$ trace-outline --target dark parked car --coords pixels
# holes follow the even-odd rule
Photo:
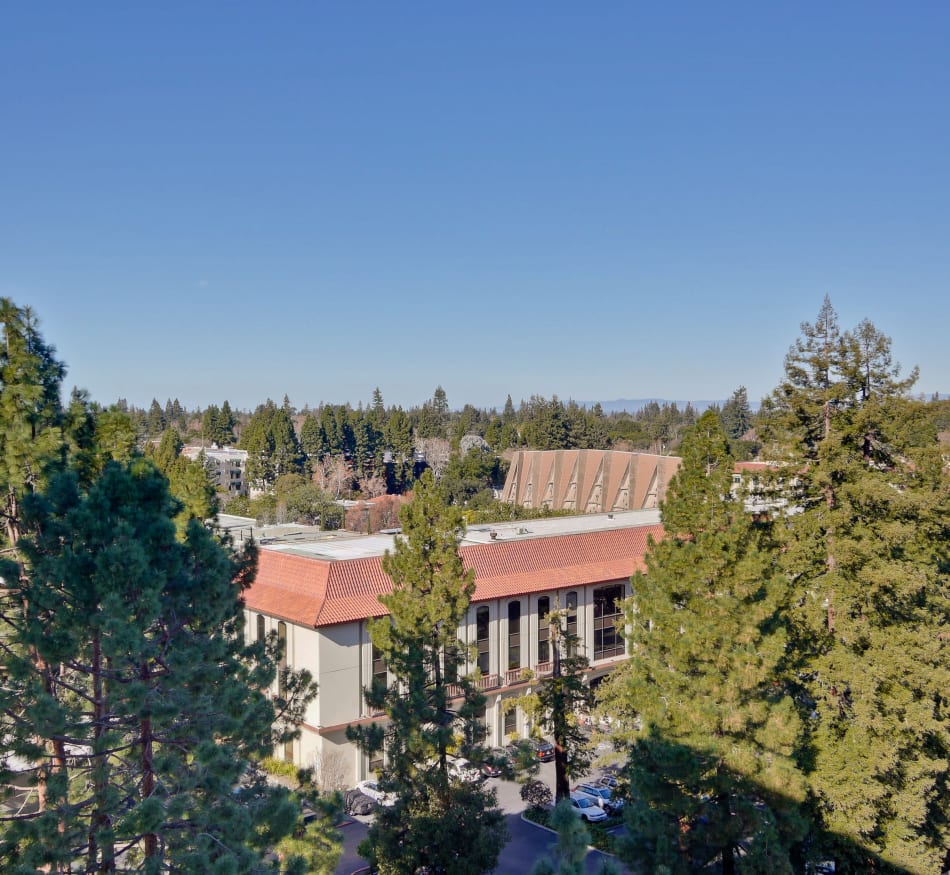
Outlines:
[[[503,775],[512,769],[512,760],[507,750],[503,748],[497,747],[490,750],[486,756],[484,761],[481,765],[481,773],[486,777],[498,777]]]
[[[531,744],[539,760],[543,762],[547,762],[554,759],[555,755],[555,749],[552,743],[543,739],[532,739]]]
[[[375,811],[376,803],[372,798],[363,793],[358,789],[351,789],[345,794],[344,801],[344,809],[346,813],[357,815],[367,815]]]

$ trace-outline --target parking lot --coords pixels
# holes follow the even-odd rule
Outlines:
[[[536,860],[550,852],[556,843],[556,834],[531,822],[521,818],[525,805],[519,794],[521,784],[491,777],[486,785],[496,790],[499,806],[506,815],[511,840],[501,853],[494,875],[527,875]],[[373,816],[347,818],[347,825],[342,828],[344,840],[344,853],[336,870],[336,875],[350,875],[365,865],[365,861],[356,854],[356,848],[367,832],[367,826]],[[554,790],[554,763],[541,764],[538,778]],[[594,873],[603,855],[592,849],[585,860],[587,873]],[[601,773],[597,770],[593,770],[593,776]]]

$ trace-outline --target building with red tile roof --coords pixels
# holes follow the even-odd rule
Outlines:
[[[475,594],[458,636],[472,650],[469,672],[476,673],[487,698],[485,717],[488,744],[501,744],[512,734],[524,735],[530,727],[520,709],[504,710],[503,700],[530,691],[532,680],[551,671],[545,617],[550,610],[564,606],[591,665],[587,678],[595,682],[626,656],[626,643],[618,627],[621,600],[630,594],[630,575],[643,568],[649,539],[662,537],[658,511],[646,510],[543,519],[476,527],[468,531],[459,549],[464,565],[475,572]],[[376,674],[385,673],[368,637],[367,620],[387,613],[378,597],[391,589],[391,582],[382,569],[382,557],[393,545],[393,535],[354,535],[350,533],[307,533],[297,526],[275,539],[262,538],[257,579],[244,595],[248,638],[263,637],[274,631],[285,644],[285,659],[292,668],[307,668],[320,685],[318,697],[308,708],[300,738],[280,754],[298,764],[345,776],[347,783],[366,777],[375,767],[345,736],[346,725],[380,718],[368,712],[361,692]]]

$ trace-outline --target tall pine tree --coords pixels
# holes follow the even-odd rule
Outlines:
[[[631,746],[626,774],[632,798],[625,815],[629,829],[621,854],[632,865],[678,873],[695,872],[719,858],[722,873],[747,872],[792,873],[791,848],[805,833],[799,809],[806,789],[794,759],[802,731],[784,674],[787,637],[782,619],[788,589],[774,568],[770,524],[755,521],[730,494],[733,463],[716,411],[709,410],[688,433],[682,444],[682,463],[660,508],[667,537],[649,547],[646,573],[637,573],[625,616],[630,631],[631,657],[606,683],[602,697],[621,725],[617,735]]]
[[[494,793],[480,785],[449,780],[447,755],[456,743],[456,731],[466,738],[478,738],[477,719],[485,700],[468,677],[458,675],[465,658],[457,633],[474,591],[473,572],[464,570],[457,548],[465,526],[460,511],[445,504],[429,471],[418,481],[412,501],[399,512],[404,534],[396,540],[395,550],[385,555],[382,566],[393,582],[392,594],[379,598],[391,614],[370,623],[371,639],[386,661],[392,684],[375,683],[365,694],[369,707],[386,713],[386,723],[351,728],[348,734],[367,752],[385,751],[386,760],[380,778],[382,788],[395,793],[396,805],[381,808],[370,830],[365,852],[383,875],[413,875],[425,866],[427,871],[474,875],[493,869],[507,836],[502,813],[495,806]]]
[[[140,459],[125,467],[112,462],[86,493],[70,473],[58,478],[47,493],[25,498],[22,545],[25,572],[7,589],[1,616],[3,640],[0,732],[6,751],[27,766],[16,775],[18,784],[40,790],[39,810],[23,809],[5,822],[0,833],[0,856],[4,871],[206,871],[257,872],[268,849],[295,826],[298,808],[286,794],[257,779],[234,793],[249,759],[264,755],[291,734],[312,691],[308,677],[295,675],[285,687],[281,715],[263,693],[276,673],[276,654],[260,644],[244,645],[241,591],[253,576],[254,554],[235,558],[207,528],[192,522],[183,541],[177,540],[172,520],[178,509],[164,478],[148,461]]]
[[[950,706],[950,637],[946,632],[950,618],[950,485],[923,405],[906,397],[917,372],[904,379],[891,356],[891,341],[866,320],[855,331],[842,333],[827,297],[815,323],[807,323],[786,357],[785,378],[770,398],[763,427],[774,457],[786,459],[793,508],[782,529],[782,564],[795,585],[793,646],[808,686],[809,776],[815,813],[825,830],[828,855],[836,857],[839,872],[864,872],[881,861],[904,873],[939,872],[950,843]]]

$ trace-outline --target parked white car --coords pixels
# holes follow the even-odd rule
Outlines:
[[[607,816],[606,812],[601,808],[588,796],[573,792],[570,797],[573,811],[585,820],[589,822],[597,822],[605,820]]]
[[[378,783],[374,780],[365,780],[357,783],[356,789],[372,799],[382,806],[391,806],[395,804],[395,798],[394,794],[385,792],[380,789]]]
[[[450,757],[447,764],[448,768],[448,773],[450,777],[461,782],[472,783],[481,780],[483,776],[480,770],[473,765],[468,759],[459,757]]]
[[[576,786],[573,790],[576,794],[588,796],[595,804],[604,809],[609,814],[613,814],[619,811],[623,808],[623,800],[614,796],[613,791],[608,787],[604,785],[595,783],[586,783]]]

